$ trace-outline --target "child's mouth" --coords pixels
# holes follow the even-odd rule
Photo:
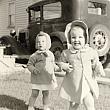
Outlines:
[[[41,48],[42,48],[42,46],[38,46]]]
[[[76,44],[76,46],[81,44],[79,43],[74,43],[75,46]]]

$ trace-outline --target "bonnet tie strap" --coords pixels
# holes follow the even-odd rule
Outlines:
[[[46,58],[48,55],[46,51],[39,51],[36,53],[41,54],[43,54]]]

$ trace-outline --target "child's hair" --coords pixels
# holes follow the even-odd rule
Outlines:
[[[41,36],[45,36],[46,38],[46,43],[47,47],[46,45],[46,50],[49,50],[51,47],[51,41],[50,36],[46,33],[42,31],[40,31],[38,35],[35,37],[37,38]]]
[[[79,20],[76,20],[68,24],[67,25],[65,31],[65,37],[66,35],[68,45],[72,44],[71,43],[71,39],[70,32],[72,29],[72,28],[77,26],[78,27],[82,28],[84,31],[85,42],[87,45],[88,41],[88,27],[83,21]]]

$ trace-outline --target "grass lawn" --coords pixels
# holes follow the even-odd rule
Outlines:
[[[0,110],[27,110],[27,106],[29,98],[31,94],[30,77],[30,73],[25,69],[21,69],[21,70],[13,72],[11,73],[13,74],[9,74],[1,75],[0,80]],[[50,96],[51,108],[55,110],[67,110],[68,104],[66,101],[61,99],[58,95],[59,87],[58,88],[54,91],[50,91]],[[38,98],[38,100],[37,98],[35,105],[37,109],[39,107],[42,108],[42,96],[41,91]],[[60,87],[60,85],[61,83],[63,78],[58,78],[58,83]]]
[[[29,98],[31,94],[30,77],[30,73],[25,69],[21,68],[21,69],[14,71],[10,74],[0,75],[0,110],[27,110],[27,106]],[[63,77],[57,77],[58,82],[59,86],[58,87],[55,91],[51,91],[50,94],[50,98],[51,106],[52,110],[68,110],[68,106],[69,106],[68,102],[59,97],[58,94],[61,83],[63,79]],[[103,91],[99,98],[99,101],[96,101],[96,106],[97,110],[110,110],[110,108],[106,109],[103,109],[103,106],[109,107],[110,101],[110,100],[105,100],[108,98],[110,99],[110,94],[108,95],[103,96]],[[42,108],[42,96],[41,91],[37,100],[35,104],[36,108]],[[85,110],[83,106],[80,106],[78,110]],[[104,101],[106,105],[103,105],[103,103]],[[103,90],[103,88],[101,85],[100,88],[101,86]]]

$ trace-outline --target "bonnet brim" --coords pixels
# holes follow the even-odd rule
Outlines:
[[[85,22],[84,22],[80,20],[76,20],[74,21],[70,22],[72,23],[67,24],[65,31],[65,36],[67,39],[67,43],[68,49],[71,45],[71,44],[69,40],[69,33],[71,29],[72,28],[76,26],[79,26],[83,28],[86,32],[86,37],[87,41],[86,39],[86,44],[88,44],[88,39],[89,41],[88,34],[88,27]]]

